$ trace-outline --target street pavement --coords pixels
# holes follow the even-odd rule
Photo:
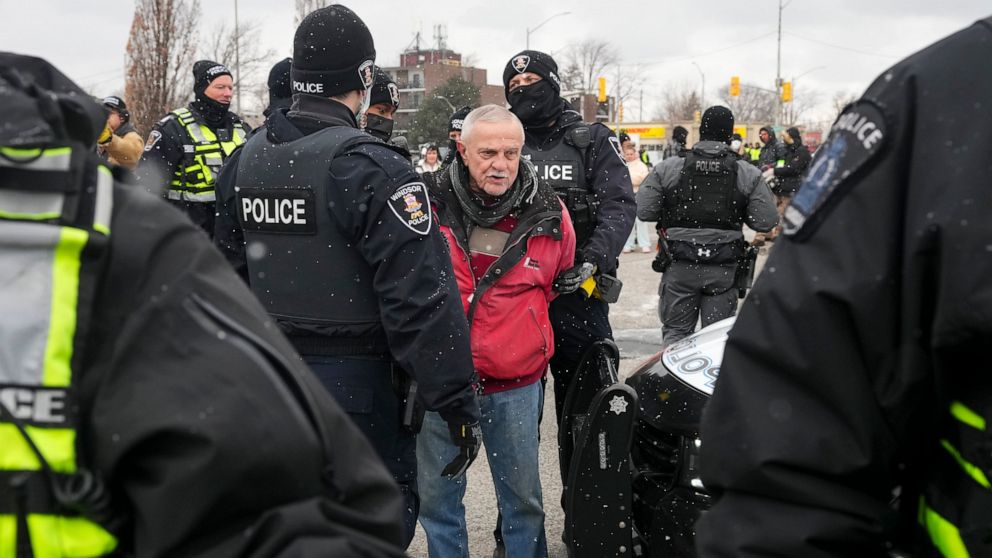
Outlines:
[[[624,378],[631,374],[640,364],[660,350],[662,340],[658,310],[658,285],[661,276],[650,268],[655,253],[642,253],[636,247],[634,253],[621,254],[619,274],[623,287],[620,298],[610,309],[610,317],[616,342],[621,352],[620,376]],[[549,558],[567,558],[567,552],[561,540],[564,518],[561,506],[561,484],[557,454],[557,433],[552,385],[546,391],[540,450],[541,478],[546,518],[546,529]],[[497,504],[488,464],[483,452],[470,468],[464,501],[468,533],[470,556],[477,558],[489,558],[494,550],[493,533],[497,516]],[[418,532],[407,552],[412,558],[427,558],[427,545],[422,528],[418,525]],[[762,249],[756,268],[760,271],[767,256],[767,249]],[[754,232],[746,231],[746,237],[751,238]]]

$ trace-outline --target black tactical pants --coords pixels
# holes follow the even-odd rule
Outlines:
[[[214,235],[216,206],[214,202],[197,202],[173,200],[165,200],[185,214],[192,222],[203,230],[212,239]]]
[[[659,316],[662,323],[663,341],[666,346],[690,335],[694,332],[697,320],[701,320],[702,328],[736,314],[738,289],[734,288],[737,268],[737,263],[713,264],[703,264],[680,261],[676,261],[663,274],[659,290]]]
[[[416,482],[417,476],[416,443],[415,435],[401,425],[401,401],[394,389],[392,362],[372,359],[311,356],[303,356],[305,360],[324,386],[367,438],[398,484],[405,502],[406,545],[414,537],[419,508],[419,498]]]
[[[586,298],[580,291],[567,295],[561,295],[550,304],[549,313],[555,339],[555,353],[550,362],[551,371],[554,378],[554,390],[557,422],[560,426],[562,410],[569,385],[584,352],[592,343],[604,339],[612,339],[612,330],[608,318],[609,305],[598,298]]]

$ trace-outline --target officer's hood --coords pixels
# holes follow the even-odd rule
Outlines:
[[[288,108],[280,108],[269,114],[265,124],[267,138],[271,143],[280,144],[296,140],[304,137],[304,133],[291,123],[287,117]]]
[[[89,146],[94,144],[106,121],[106,110],[67,77],[46,61],[40,58],[5,52],[0,52],[0,146],[15,147],[31,147],[79,142]]]
[[[709,156],[711,157],[720,155],[728,151],[728,146],[726,143],[717,141],[704,140],[697,143],[692,147],[692,151],[698,154]]]

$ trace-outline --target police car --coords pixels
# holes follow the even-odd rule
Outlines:
[[[566,542],[571,556],[694,557],[694,523],[712,501],[699,479],[699,426],[705,404],[714,391],[728,334],[736,318],[727,318],[673,344],[641,365],[623,384],[615,379],[619,353],[611,342],[598,343],[586,355],[566,399],[559,439],[560,450],[570,458],[565,484]]]

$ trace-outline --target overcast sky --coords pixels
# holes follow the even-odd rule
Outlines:
[[[670,83],[684,83],[698,88],[704,73],[708,100],[715,103],[717,91],[734,74],[749,82],[772,88],[775,82],[778,0],[613,1],[445,0],[351,0],[339,2],[353,8],[372,30],[378,54],[377,63],[386,66],[397,64],[399,53],[410,45],[418,29],[427,44],[433,43],[434,25],[446,25],[447,45],[488,70],[489,83],[499,84],[505,62],[525,45],[526,31],[559,12],[571,12],[552,19],[531,34],[531,48],[561,55],[568,45],[590,37],[616,43],[625,62],[645,67],[644,118],[651,118],[658,105],[659,91]],[[931,0],[791,0],[783,12],[782,75],[785,80],[802,75],[795,85],[797,94],[808,87],[820,92],[824,108],[837,91],[860,94],[875,76],[900,59],[981,18],[992,15],[992,2],[981,0],[935,2]],[[45,57],[90,91],[100,94],[122,91],[125,48],[134,6],[130,0],[0,0],[0,15],[3,19],[0,49]],[[264,46],[277,52],[273,62],[292,53],[294,0],[238,0],[240,20],[260,22]],[[201,0],[201,38],[223,23],[232,23],[235,0]],[[635,102],[628,104],[625,121],[640,116]],[[825,108],[820,110],[826,119],[833,114]]]

